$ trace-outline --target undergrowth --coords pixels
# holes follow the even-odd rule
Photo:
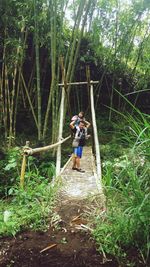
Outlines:
[[[57,185],[53,186],[51,182],[53,177],[55,173],[55,167],[53,162],[48,162],[42,160],[39,165],[39,159],[31,157],[28,158],[25,176],[25,182],[23,190],[20,187],[20,179],[21,159],[20,150],[17,148],[13,148],[8,153],[3,161],[3,164],[1,174],[4,173],[6,178],[6,182],[1,181],[1,194],[2,198],[0,201],[0,235],[3,236],[14,235],[18,232],[24,229],[30,229],[34,230],[38,229],[47,230],[49,217],[52,213],[52,211],[54,204],[55,194],[57,190]]]
[[[103,162],[103,180],[104,188],[107,200],[107,212],[104,214],[98,211],[97,212],[94,217],[95,226],[93,234],[99,249],[104,255],[109,254],[113,255],[117,258],[119,262],[124,262],[124,266],[140,266],[137,264],[142,264],[141,266],[148,266],[149,262],[150,240],[150,236],[149,232],[150,226],[150,183],[149,179],[150,175],[150,165],[149,161],[150,155],[150,125],[149,117],[142,114],[141,116],[132,116],[128,114],[122,119],[119,122],[117,117],[117,123],[112,124],[112,131],[106,130],[104,141],[101,147],[101,151]]]

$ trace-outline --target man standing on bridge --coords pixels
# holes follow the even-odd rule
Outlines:
[[[90,125],[90,123],[86,121],[80,121],[78,125],[76,125],[76,121],[74,119],[70,124],[71,129],[74,134],[73,147],[74,151],[72,152],[74,153],[73,162],[72,170],[75,170],[79,172],[85,172],[80,167],[80,160],[82,156],[83,148],[83,147],[85,144],[85,140],[89,138],[90,136],[91,135],[87,135],[87,129]]]

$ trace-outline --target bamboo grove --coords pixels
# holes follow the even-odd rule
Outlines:
[[[125,109],[125,103],[122,103],[120,94],[127,94],[134,93],[133,105],[137,103],[142,91],[146,94],[149,94],[149,82],[150,64],[149,57],[150,49],[149,45],[150,37],[150,4],[148,0],[135,0],[129,1],[113,0],[109,1],[103,0],[84,0],[80,1],[58,0],[31,0],[25,1],[19,0],[2,0],[0,9],[1,41],[0,54],[1,52],[0,65],[0,129],[10,146],[16,138],[18,126],[23,117],[21,114],[26,114],[26,120],[30,120],[37,133],[37,137],[38,141],[45,140],[46,136],[51,136],[52,142],[56,142],[59,117],[60,113],[59,109],[60,105],[61,90],[59,89],[58,84],[63,79],[68,82],[73,81],[75,75],[83,79],[82,71],[88,63],[91,68],[91,76],[100,82],[96,92],[97,98],[97,109],[102,98],[105,94],[107,99],[106,104],[113,108],[116,101],[116,90],[120,92],[117,98],[117,109]],[[66,94],[66,111],[67,111],[69,100],[70,89],[68,86]],[[112,109],[110,109],[109,118],[111,121],[112,113]],[[60,58],[64,62],[60,64]],[[148,105],[148,97],[146,100]]]

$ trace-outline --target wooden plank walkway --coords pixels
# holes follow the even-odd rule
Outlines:
[[[86,198],[90,195],[94,195],[101,194],[102,192],[102,188],[101,188],[97,178],[95,165],[94,158],[92,152],[92,148],[90,147],[84,147],[83,150],[83,155],[81,161],[81,168],[86,172],[82,173],[75,171],[77,170],[72,170],[72,160],[70,159],[67,163],[63,169],[61,173],[62,183],[62,187],[59,193],[60,197],[61,195],[61,200],[82,200]]]

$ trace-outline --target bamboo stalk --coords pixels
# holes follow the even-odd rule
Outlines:
[[[16,51],[16,56],[14,64],[14,70],[12,74],[12,90],[10,100],[10,107],[9,112],[10,116],[9,127],[9,147],[11,147],[13,138],[14,138],[13,134],[14,118],[15,101],[16,93],[16,81],[18,69],[19,56],[20,50],[20,36],[18,42],[18,43]]]
[[[7,132],[7,136],[8,138],[8,134],[9,128],[8,130],[9,124],[9,122],[8,124],[10,117],[9,119],[10,115],[10,96],[9,89],[8,74],[8,70],[6,64],[5,66],[5,74],[7,78],[5,80],[6,84],[5,82],[5,102],[6,100],[5,105],[5,110],[6,118],[5,116],[6,122]]]
[[[44,121],[43,134],[43,139],[45,139],[47,127],[49,115],[51,105],[52,95],[52,90],[50,90],[49,93],[47,107]],[[51,87],[52,89],[52,85],[51,83]]]
[[[55,128],[53,121],[54,123],[55,117],[55,89],[56,71],[56,37],[57,33],[56,28],[56,22],[57,12],[56,1],[52,1],[51,6],[50,13],[51,23],[50,21],[51,39],[51,82],[49,94],[48,99],[47,107],[44,121],[43,134],[43,139],[45,138],[48,125],[48,120],[50,113],[50,108],[52,108],[52,142],[55,137],[54,133],[55,131],[54,126]]]
[[[40,79],[40,62],[39,45],[39,31],[38,26],[39,28],[38,17],[38,6],[36,0],[34,0],[34,15],[35,33],[35,47],[36,71],[36,81],[37,99],[37,104],[38,116],[37,114],[38,122],[38,139],[40,142],[41,138],[41,96]]]
[[[69,78],[70,78],[70,82],[72,81],[75,69],[76,63],[77,63],[77,59],[79,52],[81,41],[83,35],[85,24],[86,26],[87,17],[92,1],[90,0],[89,1],[88,0],[86,4],[85,2],[85,12],[83,17],[81,30],[79,32],[78,40],[76,48],[74,54],[74,58],[72,64],[72,69],[71,67]],[[71,89],[67,90],[70,91],[70,90]]]
[[[17,114],[18,100],[19,93],[20,87],[21,73],[21,66],[18,71],[19,72],[18,75],[18,81],[16,93],[15,103],[14,110],[14,118],[13,131],[13,135],[15,139],[16,137],[16,126]]]
[[[6,53],[6,44],[4,40],[3,56],[2,74],[2,84],[4,84],[4,91],[2,87],[3,101],[3,110],[2,108],[3,114],[3,118],[5,133],[4,132],[5,139],[7,139],[8,133],[8,121],[7,123],[8,117],[8,109],[7,111],[8,105],[8,96],[7,92],[8,88],[7,89],[7,84],[6,75],[8,78],[6,71],[6,65],[5,61]],[[5,33],[5,38],[7,38],[6,35],[6,31],[7,33],[6,27],[4,31]]]
[[[34,110],[31,100],[30,96],[28,92],[28,90],[25,83],[24,77],[23,76],[21,72],[22,83],[23,81],[24,88],[26,92],[27,97],[31,108],[32,112],[35,122],[35,123],[37,127],[38,130],[38,123]]]
[[[5,39],[4,41],[3,54],[2,59],[2,63],[3,61],[2,66],[1,75],[0,82],[1,80],[0,87],[0,100],[1,108],[0,106],[1,116],[1,125],[4,120],[4,127],[6,131],[5,122],[5,111],[4,113],[5,105],[4,95],[3,84],[5,89],[5,65],[4,61],[5,61],[6,48]],[[6,27],[4,31],[4,32],[6,36]],[[5,136],[6,138],[6,135]]]
[[[21,89],[20,87],[22,100],[23,104],[23,106],[26,110],[26,104],[25,97],[24,93],[25,94],[23,90],[23,83],[20,84]]]
[[[57,90],[56,85],[56,59],[57,41],[56,43],[57,37],[56,20],[57,14],[57,10],[56,1],[54,1],[54,5],[52,11],[51,9],[53,19],[51,22],[51,32],[52,36],[51,41],[51,66],[52,78],[53,84],[51,89],[52,91],[52,142],[54,142],[56,141],[57,131],[58,128],[56,123],[55,122],[57,116],[56,111],[56,103],[55,105],[56,93]],[[55,154],[55,151],[54,152]]]
[[[66,80],[69,80],[71,72],[72,66],[74,60],[74,56],[76,48],[76,41],[78,37],[78,29],[79,29],[83,14],[84,10],[84,9],[86,2],[87,1],[84,0],[80,1],[80,2],[78,10],[77,19],[75,23],[76,23],[74,30],[74,32],[73,41],[71,45],[71,49],[69,57],[68,65],[66,76]]]
[[[15,104],[14,109],[14,118],[13,133],[14,138],[16,138],[16,125],[17,117],[18,101],[20,91],[21,83],[21,71],[23,63],[23,52],[20,58],[20,63],[18,67],[18,78],[16,92]],[[27,32],[26,30],[23,42],[22,49],[25,49],[25,46],[27,38]],[[21,29],[21,35],[23,36],[24,31],[25,27],[25,24]],[[20,46],[21,44],[21,36],[19,40]]]

